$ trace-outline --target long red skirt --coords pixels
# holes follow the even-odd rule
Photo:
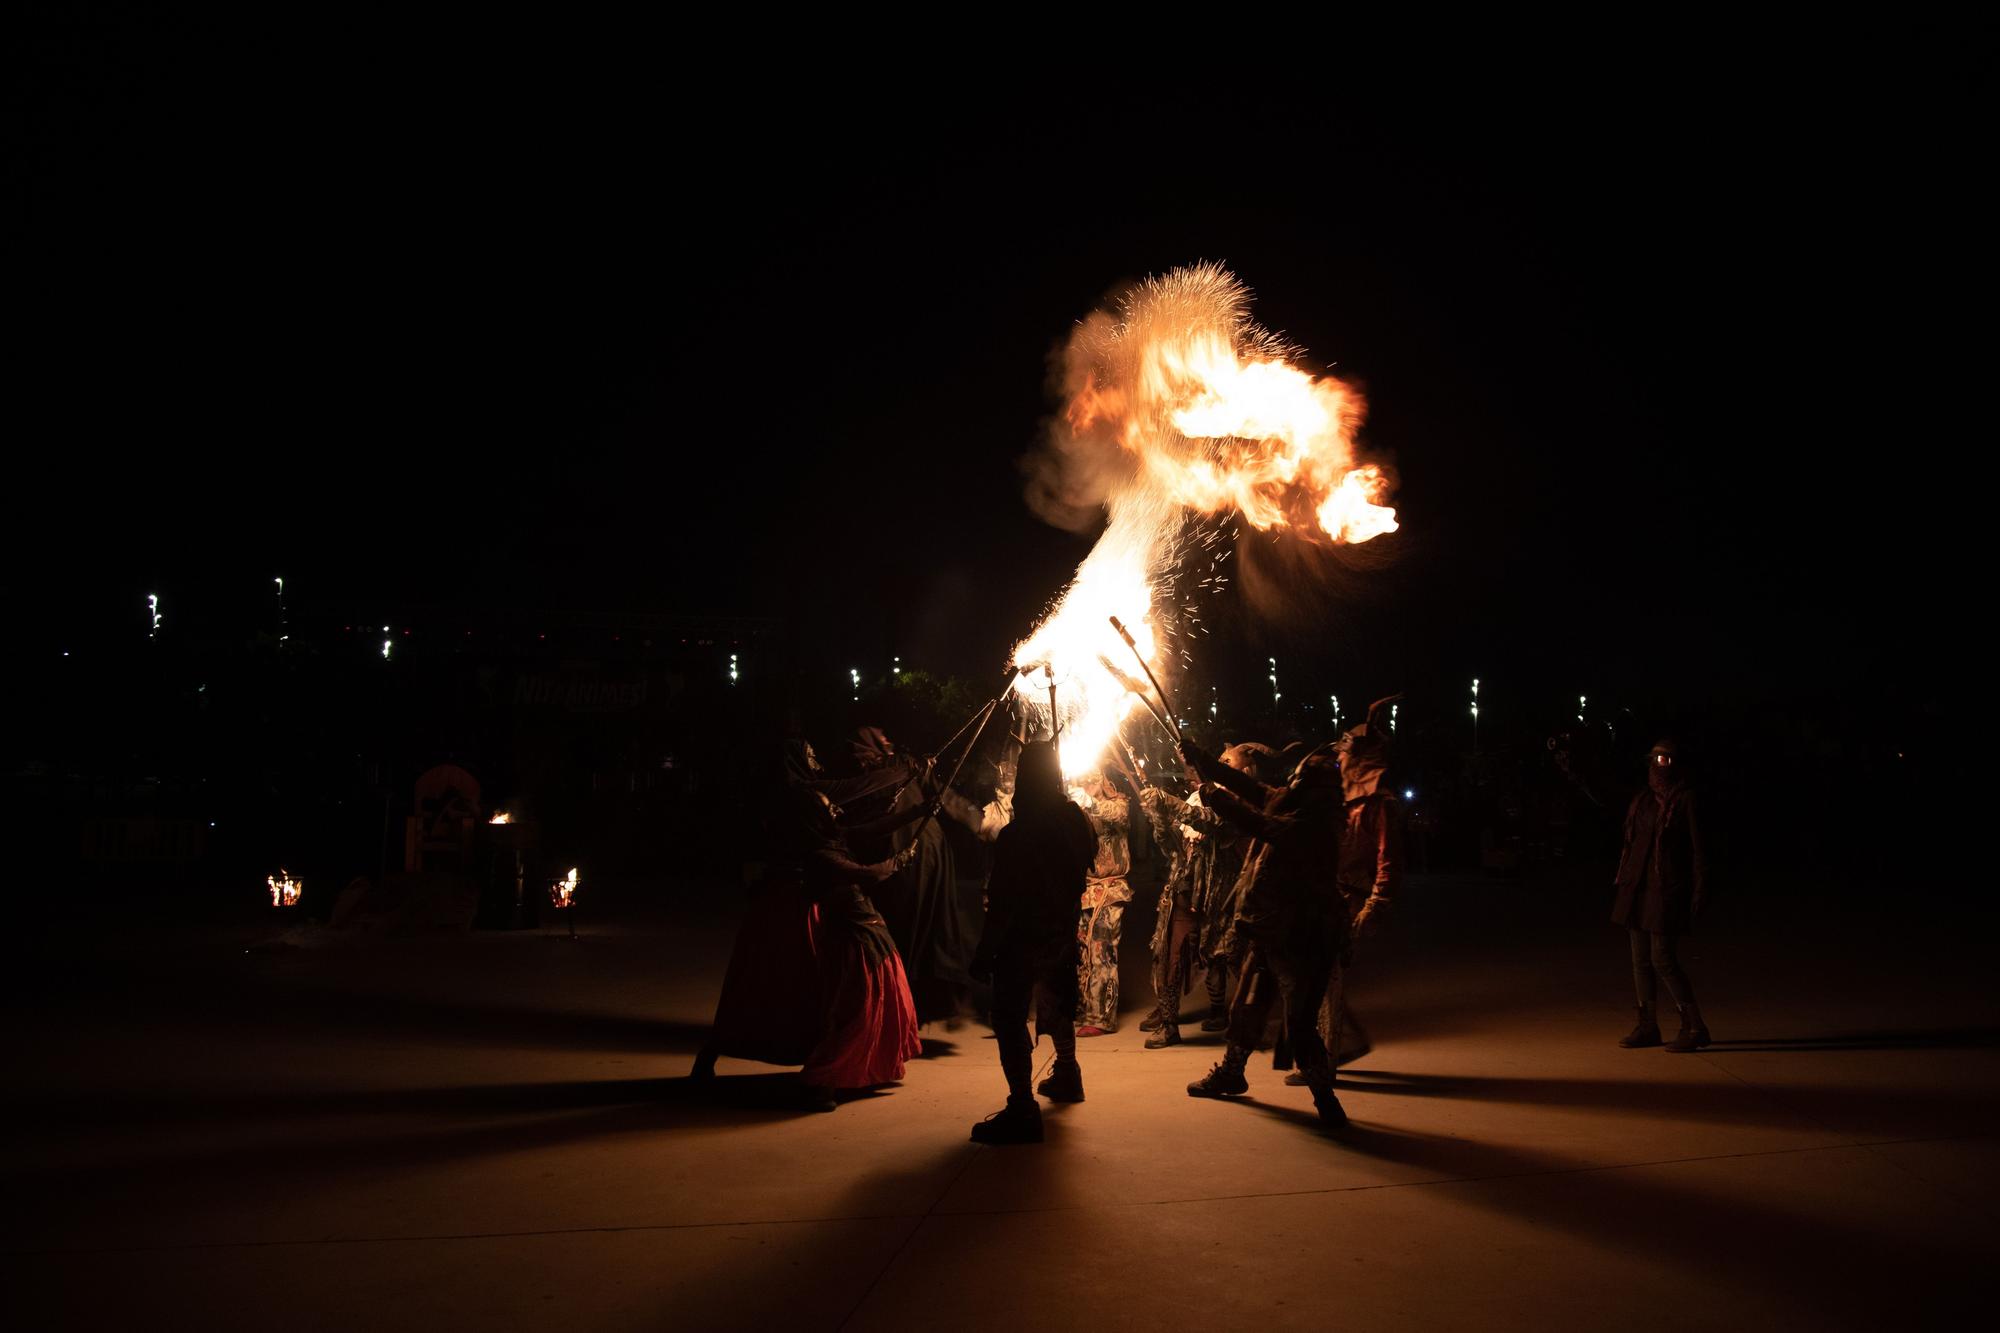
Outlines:
[[[830,1088],[859,1088],[899,1081],[907,1061],[921,1052],[917,1017],[902,963],[884,937],[869,949],[853,922],[823,912],[792,885],[771,884],[755,895],[737,938],[717,1008],[709,1048],[714,1054],[782,1065],[803,1065],[803,1081]]]
[[[901,959],[892,950],[874,959],[840,922],[831,922],[819,934],[822,989],[826,1027],[800,1074],[805,1083],[828,1088],[863,1088],[901,1080],[906,1062],[922,1052],[916,1011]]]

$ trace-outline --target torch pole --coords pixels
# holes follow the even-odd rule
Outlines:
[[[988,709],[994,705],[989,704],[976,710],[946,742],[938,749],[937,753],[942,753],[950,749],[964,734],[967,730],[977,724],[983,725]],[[994,703],[998,702],[997,698]]]
[[[1178,740],[1178,734],[1173,726],[1134,680],[1121,671],[1104,654],[1098,654],[1098,661],[1125,690],[1138,700],[1163,728],[1171,738]]]
[[[1055,679],[1051,665],[1043,664],[1051,713],[1051,743],[1055,744],[1059,740],[1060,730],[1059,716],[1057,712],[1057,695]]]
[[[1118,618],[1114,615],[1109,617],[1110,624],[1131,650],[1159,696],[1164,712],[1162,719],[1178,743],[1183,740],[1179,727],[1174,721],[1174,709],[1170,698],[1137,648],[1135,640]]]
[[[1114,738],[1128,763],[1128,774],[1135,785],[1135,794],[1145,781],[1144,772],[1135,754],[1122,735],[1114,732]]]
[[[920,841],[928,826],[935,820],[937,813],[937,802],[941,799],[943,791],[953,785],[964,764],[978,747],[993,717],[997,715],[1006,698],[1010,685],[991,701],[978,716],[979,724],[965,750],[960,756],[939,790],[917,831],[912,845]]]

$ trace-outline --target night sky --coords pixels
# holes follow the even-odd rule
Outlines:
[[[9,631],[33,652],[141,612],[144,592],[164,588],[179,616],[219,618],[281,574],[301,600],[777,615],[847,651],[988,675],[1089,546],[1028,512],[1018,467],[1053,408],[1048,367],[1070,326],[1125,281],[1204,257],[1225,261],[1257,292],[1257,316],[1368,392],[1367,446],[1398,469],[1404,531],[1349,563],[1258,538],[1241,578],[1294,590],[1278,614],[1217,613],[1242,652],[1283,651],[1389,686],[1423,675],[1613,680],[1660,690],[1901,690],[1923,681],[1970,611],[1962,483],[1982,435],[1950,406],[1971,375],[1971,78],[1913,49],[1831,57],[1784,43],[1596,63],[1543,59],[1173,86],[1120,61],[1008,78],[848,66],[712,70],[689,48],[657,67],[631,47],[454,36],[382,50],[50,21],[26,53],[11,269]]]

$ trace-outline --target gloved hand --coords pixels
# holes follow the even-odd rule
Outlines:
[[[1371,895],[1356,914],[1352,926],[1353,935],[1359,936],[1385,913],[1388,901],[1378,895]]]
[[[895,871],[900,871],[912,863],[917,856],[919,843],[912,841],[912,843],[896,853],[892,859],[892,865]]]

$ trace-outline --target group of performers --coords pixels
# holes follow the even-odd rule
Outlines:
[[[841,1093],[897,1082],[922,1049],[921,1023],[960,1024],[975,982],[991,982],[990,1018],[1009,1091],[1003,1109],[972,1127],[974,1141],[999,1144],[1041,1140],[1039,1096],[1062,1103],[1085,1098],[1076,1042],[1118,1027],[1118,953],[1130,886],[1132,801],[1096,771],[1066,787],[1053,741],[1015,742],[989,800],[969,800],[922,758],[902,754],[877,728],[864,728],[852,747],[858,774],[831,778],[802,741],[790,744],[769,832],[776,855],[739,936],[696,1077],[711,1077],[718,1055],[799,1066],[807,1106],[833,1111]],[[1214,755],[1184,739],[1178,747],[1187,789],[1176,793],[1133,764],[1119,764],[1165,865],[1152,946],[1154,1007],[1143,1022],[1149,1051],[1181,1044],[1182,1002],[1202,975],[1208,1003],[1201,1030],[1225,1034],[1222,1060],[1186,1089],[1191,1097],[1224,1098],[1248,1091],[1247,1064],[1278,1007],[1277,1064],[1296,1066],[1286,1082],[1307,1087],[1323,1124],[1343,1125],[1333,1066],[1369,1049],[1345,999],[1358,947],[1386,917],[1403,878],[1399,814],[1388,776],[1391,696],[1337,740],[1299,754],[1243,742]],[[1649,755],[1649,785],[1630,805],[1614,919],[1630,928],[1641,1023],[1621,1045],[1659,1045],[1652,983],[1664,980],[1684,1019],[1671,1050],[1696,1050],[1709,1039],[1673,945],[1699,902],[1701,857],[1691,797],[1674,773],[1671,744]],[[960,910],[951,843],[939,819],[952,819],[992,847],[981,928]],[[1049,1077],[1032,1087],[1033,1048],[1046,1034],[1056,1055]]]

